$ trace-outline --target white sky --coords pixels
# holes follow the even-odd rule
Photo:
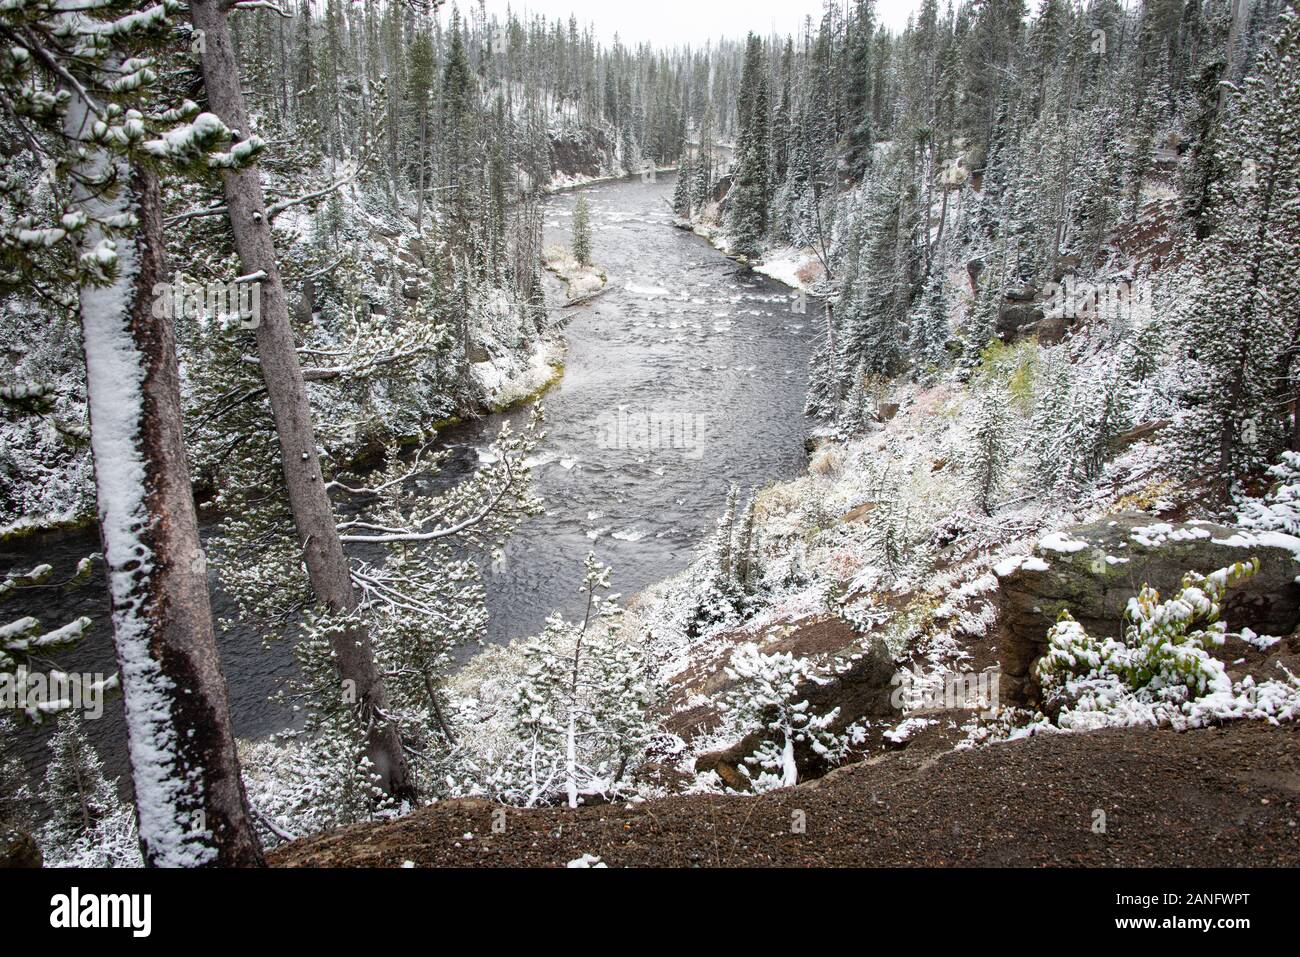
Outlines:
[[[580,26],[591,24],[600,42],[608,44],[616,32],[627,46],[646,41],[657,47],[669,47],[677,44],[699,46],[705,41],[725,36],[742,39],[750,30],[765,35],[774,30],[781,34],[796,34],[807,16],[811,15],[815,26],[823,11],[823,0],[512,0],[485,0],[488,15],[503,16],[509,6],[518,16],[539,14],[551,19],[576,15]],[[920,6],[920,0],[876,0],[877,20],[897,32],[903,28],[909,15]],[[457,0],[463,14],[477,5],[477,0]],[[451,5],[449,1],[443,9],[444,15]]]

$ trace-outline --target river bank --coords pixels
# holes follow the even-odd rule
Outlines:
[[[485,641],[498,644],[539,631],[550,611],[575,612],[582,561],[589,549],[613,567],[620,591],[633,593],[686,567],[714,525],[730,484],[759,485],[775,477],[797,475],[804,465],[802,407],[810,333],[803,316],[791,311],[787,291],[768,279],[738,270],[699,239],[669,228],[670,173],[645,183],[638,176],[583,188],[592,211],[593,256],[609,273],[608,289],[593,302],[566,309],[557,289],[550,304],[565,309],[563,376],[546,382],[547,437],[531,465],[546,512],[526,522],[484,574],[490,622]],[[294,667],[286,641],[266,642],[257,623],[239,621],[238,611],[220,588],[221,555],[210,556],[215,617],[231,623],[219,637],[237,735],[256,739],[288,725],[291,715],[269,701]],[[65,594],[45,594],[29,610],[50,621],[85,614],[95,619],[90,636],[61,663],[70,671],[112,673],[116,668],[100,579]],[[472,472],[503,422],[521,423],[528,409],[519,406],[446,426],[437,445],[449,453],[438,482],[455,483]],[[120,700],[86,730],[112,775],[126,776]],[[643,436],[607,427],[621,416],[650,415],[680,430],[677,444],[651,448]],[[545,242],[569,246],[568,224],[577,190],[551,196],[546,209]],[[59,575],[97,547],[90,533],[70,536],[44,557]],[[43,732],[23,744],[23,757],[34,774],[44,762]]]

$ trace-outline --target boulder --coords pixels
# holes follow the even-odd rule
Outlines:
[[[1054,345],[1063,341],[1069,329],[1069,323],[1065,318],[1056,316],[1045,316],[1044,318],[1031,322],[1019,328],[1014,334],[1017,338],[1033,336],[1043,345]]]
[[[1041,307],[1031,302],[1008,301],[999,306],[995,331],[1000,338],[1007,340],[1015,339],[1025,327],[1044,319],[1044,313]]]
[[[42,868],[42,856],[38,846],[31,834],[21,829],[6,827],[0,829],[0,869],[11,868]]]
[[[1167,523],[1144,513],[1123,513],[1049,535],[1040,541],[1031,555],[1009,559],[994,568],[999,580],[998,644],[1002,661],[1004,697],[1012,704],[1037,705],[1038,693],[1032,666],[1046,649],[1047,632],[1066,609],[1094,636],[1121,636],[1127,603],[1146,584],[1168,597],[1175,593],[1186,571],[1208,573],[1239,561],[1259,558],[1260,570],[1228,591],[1223,615],[1232,631],[1247,627],[1262,635],[1288,636],[1300,625],[1300,539],[1276,533],[1260,534],[1207,522]]]
[[[878,507],[878,503],[874,502],[866,502],[847,511],[840,516],[841,523],[852,523],[862,521],[868,517],[870,513]]]

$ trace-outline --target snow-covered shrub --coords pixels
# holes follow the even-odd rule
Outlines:
[[[326,725],[319,725],[310,733],[281,735],[262,741],[240,744],[240,758],[248,801],[254,810],[260,837],[266,846],[355,823],[395,816],[399,809],[383,790],[381,779],[367,757],[364,735],[334,716]]]
[[[763,571],[760,555],[754,497],[750,498],[741,510],[737,511],[738,489],[733,486],[729,492],[726,505],[714,535],[706,545],[702,555],[691,567],[691,595],[685,613],[685,626],[688,637],[697,638],[712,628],[745,620],[762,603]]]
[[[797,784],[798,777],[795,752],[796,743],[805,743],[816,753],[832,761],[836,759],[843,745],[829,729],[838,715],[838,708],[824,715],[813,714],[808,701],[794,699],[799,686],[815,679],[811,662],[787,652],[768,655],[761,652],[754,643],[746,643],[735,649],[724,673],[736,683],[723,700],[724,712],[743,734],[760,727],[770,734],[750,758],[760,771],[752,780],[757,791]]]
[[[1211,656],[1206,648],[1223,644],[1226,626],[1220,619],[1222,597],[1228,588],[1258,570],[1258,559],[1220,569],[1207,576],[1191,571],[1184,576],[1179,594],[1163,602],[1156,590],[1145,586],[1126,607],[1126,626],[1122,639],[1093,639],[1066,611],[1048,633],[1048,649],[1036,668],[1046,705],[1062,726],[1077,726],[1086,712],[1107,712],[1123,707],[1130,698],[1136,703],[1178,709],[1206,695],[1232,693],[1232,685],[1221,662]]]

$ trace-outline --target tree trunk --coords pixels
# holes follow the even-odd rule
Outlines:
[[[420,115],[420,147],[416,154],[417,174],[416,181],[415,218],[415,230],[417,235],[424,235],[424,170],[426,163],[424,154],[425,114],[421,108]]]
[[[117,273],[111,285],[79,290],[100,532],[108,574],[117,660],[123,689],[140,842],[145,863],[158,866],[261,865],[263,860],[241,781],[223,677],[213,631],[205,571],[184,447],[174,332],[170,320],[153,316],[154,287],[164,279],[158,183],[154,175],[93,149],[78,170],[84,181],[97,181],[115,164],[120,187],[114,195],[89,195],[79,186],[78,199],[94,222],[132,212],[140,219],[137,236],[116,236]],[[94,251],[105,236],[92,224],[82,239],[82,252]],[[70,135],[81,133],[87,110],[72,107],[67,121]]]
[[[357,605],[347,560],[337,532],[332,506],[324,487],[312,417],[297,355],[257,165],[223,173],[224,192],[241,267],[246,274],[261,272],[261,321],[256,331],[259,357],[281,450],[284,475],[294,521],[302,543],[306,567],[317,599],[335,616],[352,614]],[[396,726],[387,718],[387,703],[382,681],[375,667],[368,630],[359,623],[331,638],[341,681],[340,694],[354,702],[363,725],[367,728],[369,756],[387,791],[395,797],[414,799],[415,792]],[[243,137],[250,129],[228,26],[228,5],[214,0],[190,0],[192,25],[204,36],[202,67],[210,109]]]
[[[832,419],[838,420],[843,399],[842,390],[838,367],[837,346],[835,336],[833,310],[829,295],[825,301],[824,309],[828,346],[828,354],[832,391],[832,398],[834,409]]]

